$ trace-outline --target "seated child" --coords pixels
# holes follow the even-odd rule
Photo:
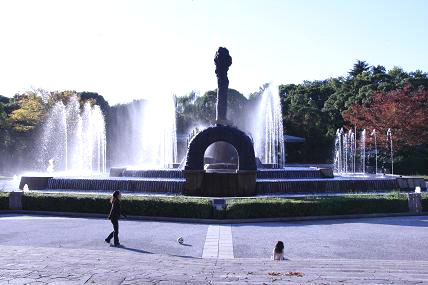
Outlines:
[[[278,241],[273,251],[272,260],[284,260],[284,243],[282,241]]]

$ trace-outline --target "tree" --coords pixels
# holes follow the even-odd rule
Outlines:
[[[354,78],[355,77],[363,73],[363,72],[367,72],[370,68],[370,66],[364,61],[358,60],[357,63],[354,64],[353,69],[352,69],[349,71],[349,75]]]
[[[109,103],[105,100],[103,96],[95,92],[88,92],[84,91],[86,92],[81,92],[77,93],[80,97],[81,101],[86,101],[90,100],[94,102],[92,103],[99,105],[104,114],[106,115],[109,113],[110,109]]]
[[[387,147],[387,142],[386,133],[389,128],[392,129],[395,148],[398,152],[403,147],[415,146],[424,144],[428,142],[428,90],[422,89],[414,90],[408,85],[403,88],[388,92],[377,91],[372,97],[370,104],[355,104],[347,111],[343,112],[343,117],[347,126],[350,127],[356,126],[360,128],[365,128],[370,130],[375,129],[379,133],[378,142],[385,147]]]
[[[179,132],[184,133],[196,127],[212,125],[214,123],[216,115],[216,110],[217,90],[211,90],[206,92],[201,96],[193,91],[186,95],[177,98],[176,108],[177,118],[177,128]],[[228,113],[227,115],[228,119],[236,123],[246,121],[242,118],[246,113],[246,109],[248,101],[243,94],[233,89],[228,89]]]
[[[334,131],[329,136],[329,129],[330,121],[327,112],[323,110],[325,104],[327,100],[335,91],[334,86],[337,82],[333,80],[325,80],[323,81],[314,81],[312,82],[306,81],[302,84],[297,85],[293,84],[287,85],[280,85],[279,90],[282,103],[283,123],[286,134],[294,135],[304,137],[307,141],[296,149],[293,145],[287,146],[287,160],[291,162],[325,162],[328,158],[333,139]]]
[[[40,124],[46,111],[45,106],[42,101],[42,98],[32,93],[26,93],[28,94],[20,95],[16,96],[15,98],[19,107],[19,108],[11,112],[9,116],[10,123],[14,131],[21,132],[25,132],[30,131]]]

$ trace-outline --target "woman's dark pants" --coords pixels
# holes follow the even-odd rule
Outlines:
[[[116,219],[112,219],[111,222],[113,225],[113,229],[114,229],[106,239],[108,242],[114,237],[114,244],[117,245],[119,244],[119,227],[118,220]]]

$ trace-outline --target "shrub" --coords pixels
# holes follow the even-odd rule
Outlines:
[[[95,195],[61,194],[31,193],[25,193],[22,198],[22,202],[23,210],[44,211],[71,212],[98,213],[102,213],[107,214],[109,210],[109,195]]]
[[[422,208],[424,212],[428,212],[428,193],[421,193],[422,203]]]
[[[193,218],[205,218],[207,219],[212,217],[212,209],[210,199],[204,199],[181,197],[143,197],[133,197],[130,199],[123,199],[123,208],[131,215],[157,216],[170,217]]]
[[[0,193],[0,210],[5,210],[9,209],[9,193],[1,192]]]
[[[232,199],[228,200],[226,211],[219,214],[212,210],[210,198],[171,197],[124,196],[122,203],[123,209],[127,215],[142,216],[196,218],[220,218],[233,219],[289,217],[341,215],[352,214],[399,213],[408,211],[407,194],[392,193],[387,195],[351,195],[332,197],[310,197],[295,199],[271,198],[264,198]],[[109,195],[55,194],[25,193],[22,201],[24,210],[45,211],[74,212],[108,214],[110,208]],[[422,193],[422,203],[426,212],[428,208],[428,193]],[[4,200],[8,207],[7,195],[0,195],[0,208]]]
[[[122,200],[122,207],[125,214],[139,216],[155,216],[172,217],[195,218],[211,218],[211,205],[209,199],[200,199],[180,197],[152,197],[130,196],[124,196]],[[22,201],[24,210],[46,211],[73,212],[94,213],[106,214],[107,215],[110,209],[110,202],[109,204],[110,195],[93,195],[71,194],[54,194],[26,193],[23,197]]]
[[[402,194],[395,193],[388,195],[351,195],[336,197],[332,197],[292,199],[273,198],[257,199],[236,199],[228,201],[227,214],[227,218],[233,219],[240,218],[262,218],[285,217],[314,216],[357,214],[386,213],[393,213],[408,212],[407,196]]]

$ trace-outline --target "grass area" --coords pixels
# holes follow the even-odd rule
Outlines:
[[[199,199],[184,197],[152,197],[130,196],[125,196],[122,200],[122,207],[126,215],[145,216],[176,217],[189,218],[210,218],[212,215],[211,203],[209,199]],[[55,193],[57,194],[26,193],[23,197],[23,210],[46,211],[73,212],[93,213],[108,214],[111,206],[109,202],[110,195],[88,195]]]
[[[395,213],[408,212],[407,194],[393,193],[388,195],[352,195],[336,197],[326,197],[299,199],[266,198],[262,199],[235,199],[228,202],[226,217],[232,219],[243,218],[263,218],[286,217],[319,216],[337,215],[358,214],[387,213]]]
[[[0,193],[0,210],[7,210],[9,207],[9,193],[1,192]]]

